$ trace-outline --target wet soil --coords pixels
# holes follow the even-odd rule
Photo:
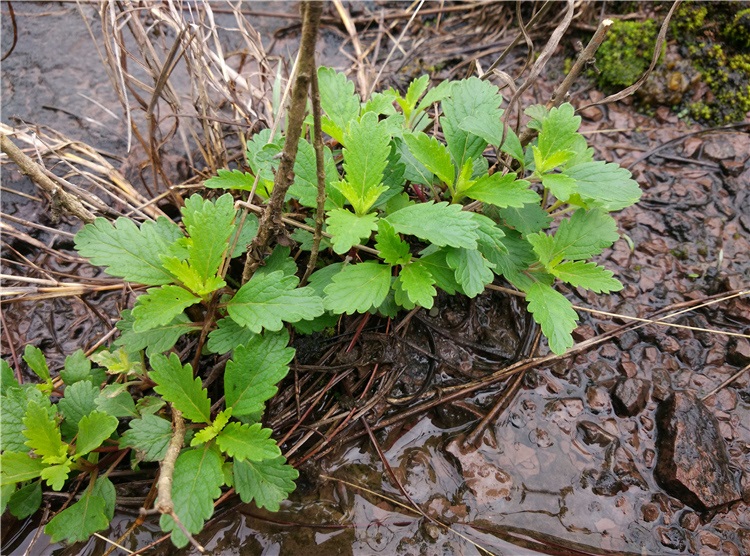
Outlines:
[[[485,390],[459,403],[447,403],[419,418],[376,432],[376,438],[404,492],[428,515],[451,528],[445,529],[401,505],[406,501],[368,439],[340,448],[323,460],[303,465],[297,490],[276,515],[246,505],[223,505],[199,539],[212,554],[483,554],[472,542],[496,554],[750,554],[750,372],[738,373],[750,363],[750,342],[715,333],[649,324],[589,350],[526,372],[517,394],[487,430],[477,448],[464,448],[463,440],[499,397],[502,388]],[[674,305],[750,286],[750,138],[744,128],[706,129],[680,121],[667,110],[657,110],[654,118],[638,114],[628,102],[583,110],[583,128],[599,158],[629,167],[645,192],[641,203],[615,215],[624,237],[600,258],[627,287],[617,295],[599,296],[573,289],[564,293],[578,305],[640,318]],[[97,120],[107,117],[77,94],[82,92],[114,107],[101,66],[88,45],[77,12],[61,4],[23,4],[18,49],[3,65],[3,122],[15,114],[120,154],[124,153],[123,134],[40,106],[56,104]],[[481,376],[512,361],[523,338],[525,322],[513,317],[513,302],[497,293],[487,293],[473,302],[441,299],[437,310],[413,320],[409,340],[441,361],[415,353],[407,344],[390,344],[374,333],[364,335],[352,354],[340,354],[338,363],[358,361],[365,374],[380,357],[401,375],[391,393],[394,400],[417,393],[428,378],[444,385]],[[126,300],[107,294],[77,302],[17,303],[3,307],[5,323],[16,349],[30,341],[44,348],[54,367],[82,343],[92,345],[107,329],[104,323]],[[709,506],[656,478],[666,452],[659,444],[660,420],[675,392],[683,393],[709,418],[694,424],[694,434],[715,433],[715,450],[724,450],[725,460],[705,451],[698,455],[708,470],[721,465],[722,478],[736,489]],[[100,538],[74,548],[50,545],[35,519],[3,526],[3,553],[13,554],[101,554],[107,546]],[[749,334],[750,300],[746,295],[682,314],[672,323]],[[580,342],[623,325],[623,319],[583,313],[575,338]],[[3,192],[3,212],[47,223],[43,205]],[[155,520],[139,527],[125,546],[136,551],[161,536]],[[117,538],[135,518],[135,508],[121,507],[107,537]],[[603,96],[585,83],[570,99],[578,107]],[[6,166],[2,184],[32,192],[31,186]],[[41,264],[53,259],[18,241],[10,246]],[[59,33],[59,52],[42,50],[51,33]],[[547,99],[555,83],[541,82],[534,93]],[[72,274],[91,271],[73,262],[62,270]],[[148,553],[173,553],[169,543],[162,543]],[[28,230],[43,242],[54,240],[48,234]],[[76,223],[56,224],[73,232]],[[10,346],[3,335],[3,355]]]

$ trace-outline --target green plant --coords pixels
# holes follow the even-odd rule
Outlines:
[[[615,20],[606,39],[597,52],[597,66],[600,71],[597,80],[600,86],[607,88],[620,88],[629,86],[636,82],[649,66],[652,58],[658,29],[656,24],[652,19],[641,22]],[[662,58],[664,54],[664,47],[661,53]]]
[[[246,283],[238,285],[227,272],[230,260],[243,254],[257,231],[257,218],[239,213],[229,192],[210,201],[196,194],[184,201],[182,227],[164,218],[138,225],[127,219],[97,220],[76,234],[76,250],[112,275],[148,287],[116,325],[121,334],[112,347],[87,359],[79,352],[69,357],[61,376],[65,387],[56,406],[49,401],[54,387],[40,351],[27,347],[25,360],[44,382],[36,387],[14,383],[11,368],[4,363],[2,423],[18,433],[3,438],[2,498],[16,515],[29,515],[39,506],[42,480],[58,491],[71,473],[89,473],[89,486],[82,498],[46,525],[54,539],[79,540],[106,526],[112,517],[115,490],[98,458],[103,449],[132,450],[134,462],[157,461],[173,469],[173,513],[162,511],[161,525],[178,547],[190,540],[174,518],[191,534],[201,530],[224,486],[233,486],[242,498],[274,511],[293,488],[298,473],[286,463],[269,430],[260,425],[266,401],[274,396],[293,356],[286,324],[304,333],[328,328],[344,314],[374,312],[394,317],[400,309],[431,308],[438,290],[475,297],[499,275],[525,293],[529,310],[557,354],[570,347],[577,316],[570,302],[553,287],[556,280],[604,294],[623,288],[610,271],[589,260],[618,240],[615,221],[609,214],[637,202],[641,192],[626,169],[596,160],[579,130],[580,120],[569,103],[549,110],[537,105],[525,110],[539,137],[526,146],[502,122],[502,96],[493,84],[474,78],[429,88],[427,75],[412,82],[404,96],[392,90],[376,93],[363,104],[345,76],[323,67],[318,72],[324,117],[320,126],[335,142],[325,153],[327,253],[305,287],[299,287],[298,266],[288,247],[277,247]],[[262,197],[271,194],[274,168],[285,137],[260,132],[247,145],[249,172],[222,170],[205,186],[245,192],[258,180]],[[230,354],[218,397],[211,398],[192,368],[170,350],[189,333],[197,337],[195,362],[202,353]],[[287,201],[312,209],[317,203],[317,172],[313,145],[302,138]],[[303,249],[310,249],[312,234],[300,228],[293,235]],[[504,163],[491,167],[483,153],[491,146]],[[445,142],[425,132],[435,124],[443,130]],[[439,105],[442,116],[435,122],[429,113]],[[124,431],[117,418],[131,419]]]

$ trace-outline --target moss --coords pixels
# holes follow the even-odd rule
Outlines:
[[[597,52],[597,66],[600,71],[598,78],[599,85],[605,88],[619,88],[631,85],[641,76],[648,67],[653,56],[653,50],[658,30],[655,22],[650,19],[643,22],[629,21],[615,21],[610,30],[608,36]]]
[[[705,19],[708,13],[708,6],[690,2],[682,4],[677,10],[670,24],[670,29],[673,35],[679,36],[692,35],[698,34],[704,27]]]
[[[742,48],[750,49],[750,9],[746,9],[738,12],[731,23],[724,28],[722,35],[729,41],[734,43]]]
[[[696,119],[714,123],[729,123],[743,120],[750,109],[750,54],[728,54],[723,46],[706,42],[701,42],[689,48],[691,55],[701,72],[703,81],[710,89],[714,96],[714,101],[707,105],[691,107],[691,115]]]

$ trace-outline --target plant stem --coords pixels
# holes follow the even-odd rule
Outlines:
[[[243,283],[247,282],[265,257],[266,251],[272,239],[285,234],[281,216],[285,196],[294,179],[293,169],[305,116],[309,87],[315,68],[314,52],[323,4],[321,0],[307,0],[301,4],[301,13],[303,21],[297,69],[292,89],[285,144],[278,170],[276,174],[272,193],[267,206],[260,220],[257,234],[249,248],[242,279]]]

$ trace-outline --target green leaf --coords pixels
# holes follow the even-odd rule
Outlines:
[[[161,461],[165,456],[173,433],[171,423],[165,419],[154,415],[145,414],[141,418],[130,420],[129,429],[121,436],[120,443],[121,448],[131,447],[137,451],[143,461]]]
[[[91,361],[87,358],[83,350],[79,349],[65,358],[64,369],[60,371],[60,376],[65,384],[69,386],[80,381],[89,381],[97,386],[106,380],[106,374],[100,369],[95,369],[92,371]]]
[[[8,503],[9,509],[12,515],[19,519],[24,519],[32,515],[40,508],[42,500],[42,490],[40,481],[36,481],[21,488],[12,495]]]
[[[401,287],[412,303],[428,309],[432,308],[437,291],[433,286],[436,281],[430,272],[427,266],[417,261],[404,265],[399,274],[399,281]]]
[[[217,436],[224,428],[227,424],[231,416],[232,412],[231,407],[219,413],[210,425],[197,432],[189,444],[193,447],[208,442]]]
[[[146,294],[139,296],[131,313],[134,318],[133,330],[138,333],[142,333],[157,327],[169,324],[178,316],[183,313],[184,309],[200,301],[200,297],[179,286],[173,285],[165,285],[160,287],[148,289]]]
[[[278,271],[282,271],[285,276],[292,276],[296,274],[298,270],[296,262],[290,255],[291,249],[287,246],[276,245],[273,250],[272,254],[263,260],[262,264],[256,271],[255,275],[266,275]]]
[[[84,257],[88,257],[93,265],[106,266],[108,274],[123,278],[127,281],[156,286],[173,282],[173,278],[161,265],[161,255],[167,252],[170,245],[183,236],[179,228],[167,218],[161,217],[154,221],[144,222],[140,229],[130,219],[118,218],[113,225],[103,218],[97,218],[93,224],[88,224],[75,235],[76,250]]]
[[[592,262],[575,261],[571,262],[564,262],[559,264],[549,271],[558,278],[576,287],[582,287],[593,291],[596,293],[608,293],[622,290],[623,286],[617,279],[613,278],[612,272]]]
[[[551,192],[559,201],[567,202],[571,196],[578,192],[578,184],[576,180],[564,174],[545,174],[541,176],[543,186]]]
[[[25,443],[27,439],[23,434],[24,426],[23,421],[27,406],[30,401],[26,393],[29,389],[23,389],[20,387],[12,387],[7,390],[5,395],[0,400],[0,449],[5,452],[28,452],[29,449]],[[39,397],[43,396],[35,387],[32,391],[39,393]]]
[[[380,220],[378,223],[378,232],[376,235],[376,242],[375,247],[379,250],[379,255],[387,264],[396,265],[403,265],[409,262],[411,258],[409,245],[401,239],[395,231],[392,225],[387,220]]]
[[[462,293],[461,285],[455,280],[455,272],[448,264],[446,260],[446,251],[453,248],[443,248],[428,255],[423,256],[416,261],[428,270],[435,280],[435,285],[452,296],[457,292]]]
[[[239,324],[248,328],[258,334],[263,328],[273,331],[279,331],[283,326],[283,322],[294,322],[315,318],[324,312],[322,301],[310,287],[296,288],[299,279],[294,276],[285,276],[282,271],[276,271],[266,275],[255,275],[239,289],[235,296],[227,303],[227,310],[230,317]]]
[[[523,180],[517,180],[515,172],[504,175],[497,173],[488,176],[483,176],[463,193],[470,198],[494,205],[501,208],[512,207],[521,207],[528,203],[538,203],[540,199],[539,195],[529,188],[530,182]]]
[[[90,359],[94,362],[106,368],[109,373],[114,374],[135,374],[143,372],[143,367],[139,356],[137,361],[126,349],[122,347],[114,351],[103,349],[91,355]]]
[[[413,80],[410,84],[403,99],[403,105],[400,101],[399,103],[407,116],[413,111],[422,95],[425,93],[429,85],[430,79],[428,75],[423,75],[418,78]]]
[[[94,411],[83,417],[78,424],[78,435],[76,445],[76,455],[81,456],[85,455],[97,448],[101,446],[104,441],[110,437],[117,428],[119,422],[117,418],[102,412]]]
[[[156,384],[154,390],[177,409],[181,411],[184,417],[194,422],[210,423],[210,403],[206,391],[202,386],[200,378],[194,378],[191,364],[182,365],[177,355],[172,353],[169,358],[159,354],[153,356],[150,360],[153,369],[148,375]]]
[[[116,323],[116,327],[121,331],[121,336],[114,342],[114,346],[124,347],[132,353],[145,349],[148,357],[172,349],[180,337],[189,332],[198,329],[199,325],[193,324],[185,314],[180,314],[167,324],[153,328],[144,332],[133,332],[134,319],[130,310],[123,310],[121,320]]]
[[[508,251],[503,241],[505,237],[505,233],[492,219],[480,214],[474,213],[474,218],[479,222],[480,226],[477,231],[478,235],[478,249],[481,255],[490,263],[494,266],[498,265],[498,261],[508,255]]]
[[[232,170],[224,169],[217,169],[217,175],[204,181],[204,186],[210,188],[218,188],[251,191],[255,180],[253,175],[236,169]]]
[[[534,251],[538,257],[540,262],[547,267],[554,266],[560,262],[563,257],[563,253],[557,252],[555,242],[553,237],[542,232],[527,235],[527,240],[532,246]]]
[[[519,139],[515,132],[511,128],[507,128],[505,140],[500,150],[510,155],[517,161],[523,165],[524,161],[524,151]]]
[[[575,110],[570,103],[564,103],[560,107],[552,108],[542,121],[538,141],[538,149],[542,162],[543,169],[537,164],[537,171],[541,173],[563,163],[575,155],[574,147],[577,141],[577,131],[581,122],[581,118],[575,115]],[[559,154],[569,150],[569,154]]]
[[[585,210],[579,208],[570,218],[561,222],[557,231],[554,236],[555,244],[555,251],[562,254],[563,258],[569,260],[577,260],[586,259],[599,254],[614,243],[619,237],[616,223],[613,218],[600,209]]]
[[[71,438],[78,433],[78,425],[81,419],[93,411],[97,408],[96,401],[100,391],[99,388],[87,380],[83,380],[70,385],[65,388],[64,396],[57,405],[59,412],[64,416],[64,420],[61,426],[61,431],[67,438]]]
[[[524,235],[537,232],[547,228],[552,221],[552,217],[537,203],[524,204],[523,207],[511,207],[499,210],[498,215],[504,220],[505,225],[513,228]]]
[[[345,182],[341,182],[338,187],[354,208],[356,213],[360,215],[367,213],[387,187],[382,184],[385,170],[390,152],[390,134],[385,124],[379,121],[375,113],[369,112],[364,114],[359,122],[352,121],[349,126],[344,136],[344,147],[342,151],[344,160]]]
[[[591,206],[598,206],[609,212],[623,209],[637,202],[640,198],[642,193],[637,183],[630,177],[632,173],[616,164],[600,161],[580,164],[566,170],[566,174],[577,182],[579,195]]]
[[[377,230],[378,226],[377,222],[378,218],[375,213],[371,213],[360,216],[345,209],[339,209],[337,208],[327,213],[327,218],[326,222],[327,230],[332,236],[333,249],[338,254],[342,254],[346,253],[356,244],[368,239],[373,231]]]
[[[248,245],[252,242],[257,233],[258,227],[258,218],[253,214],[247,214],[241,228],[240,227],[241,217],[238,215],[235,220],[235,228],[229,240],[229,245],[235,245],[230,258],[235,258],[244,254],[247,250]],[[239,231],[239,237],[236,236]]]
[[[311,287],[318,296],[323,297],[325,296],[324,290],[332,281],[333,276],[339,273],[345,266],[342,262],[327,264],[314,272],[309,278],[309,287]],[[379,223],[385,222],[382,219]]]
[[[326,296],[324,300],[325,308],[337,314],[347,313],[352,314],[356,312],[363,313],[381,304],[385,299],[391,286],[391,267],[372,261],[368,261],[363,263],[348,265],[332,278],[331,283],[324,289]]]
[[[334,138],[341,142],[343,134],[350,122],[354,121],[358,118],[360,109],[360,98],[355,92],[355,85],[342,73],[337,73],[333,69],[325,67],[319,67],[318,74],[321,106],[323,110],[340,131],[342,135]]]
[[[13,452],[7,451],[0,455],[0,482],[3,486],[27,481],[39,477],[43,470],[47,468],[47,464],[44,463],[41,458],[32,458],[29,453],[21,452]]]
[[[389,215],[386,219],[398,233],[413,235],[438,246],[464,247],[470,249],[477,249],[477,237],[476,230],[479,226],[473,219],[471,213],[462,210],[462,206],[455,204],[450,205],[446,202],[437,203],[430,202],[407,206]]]
[[[250,425],[232,422],[217,435],[217,446],[236,461],[248,460],[258,462],[275,459],[281,456],[281,452],[275,441],[270,437],[272,433],[271,429],[263,428],[260,423]]]
[[[495,279],[492,270],[493,265],[483,257],[479,251],[475,250],[453,248],[446,251],[446,261],[450,267],[454,270],[456,281],[461,285],[464,292],[468,297],[472,298],[483,292],[487,284],[491,283]]]
[[[207,348],[210,352],[223,355],[235,349],[237,346],[245,344],[251,340],[255,335],[250,329],[240,325],[230,318],[226,317],[217,321],[217,328],[210,332],[208,336]]]
[[[301,205],[311,208],[316,208],[318,191],[317,176],[317,165],[314,147],[304,139],[300,139],[297,156],[294,166],[294,182],[290,187],[288,193],[291,197],[297,198]],[[326,201],[325,208],[329,210],[336,207],[343,207],[345,201],[342,195],[333,185],[340,177],[330,148],[324,146],[324,165],[326,192]]]
[[[400,160],[404,165],[404,171],[403,178],[408,181],[426,186],[430,186],[433,182],[433,173],[428,170],[423,164],[416,159],[404,141],[398,138],[394,138],[394,143],[399,156]]]
[[[276,394],[278,382],[285,377],[289,369],[288,365],[294,356],[295,350],[288,347],[289,337],[287,332],[284,330],[275,334],[267,333],[253,337],[247,344],[235,349],[232,359],[227,362],[224,377],[226,407],[231,409],[235,417],[250,415],[263,410],[265,402]]]
[[[107,476],[100,476],[96,481],[91,491],[92,496],[97,496],[103,499],[105,503],[104,513],[110,523],[114,516],[116,497],[116,492],[113,484]]]
[[[222,459],[215,449],[205,445],[200,448],[187,450],[180,454],[175,463],[172,488],[172,496],[175,512],[182,523],[190,534],[198,534],[202,529],[205,521],[213,515],[214,506],[213,501],[221,495],[221,487],[223,483]],[[175,546],[180,547],[186,546],[189,540],[175,524],[173,518],[168,515],[162,515],[160,519],[160,525],[163,531],[167,532],[172,531],[172,541]]]
[[[443,99],[442,106],[444,116],[440,119],[448,147],[456,167],[461,168],[468,159],[477,160],[481,155],[488,142],[487,138],[498,144],[503,133],[500,118],[504,112],[499,108],[503,98],[498,92],[498,88],[487,81],[473,77],[453,84],[450,97]]]
[[[166,402],[159,396],[145,396],[136,401],[136,410],[139,415],[142,416],[156,413],[166,406]]]
[[[47,463],[60,463],[65,461],[68,446],[62,442],[60,430],[55,420],[51,418],[45,407],[38,403],[32,401],[27,406],[23,420],[24,428],[23,433],[27,440],[25,444],[30,448]]]
[[[569,161],[575,156],[575,152],[571,150],[556,151],[550,154],[545,159],[537,145],[531,147],[533,154],[537,174],[543,174],[549,172],[555,168],[563,165]]]
[[[252,171],[256,176],[260,175],[258,187],[256,191],[262,198],[267,198],[273,188],[274,174],[278,168],[280,161],[279,153],[283,151],[283,138],[279,137],[271,140],[271,129],[264,129],[254,135],[251,140],[247,141],[246,160]]]
[[[573,345],[573,339],[571,333],[576,327],[578,317],[571,304],[565,297],[550,286],[537,281],[526,290],[526,297],[528,308],[534,319],[541,327],[544,334],[548,340],[550,348],[554,353],[560,355]]]
[[[4,514],[10,500],[16,490],[16,484],[9,484],[7,485],[0,486],[0,515]]]
[[[0,360],[0,395],[5,395],[7,389],[11,387],[15,387],[20,386],[16,379],[13,370],[10,366],[6,360]]]
[[[65,482],[68,478],[70,472],[71,462],[70,460],[66,459],[63,463],[49,466],[42,470],[40,475],[51,488],[56,491],[60,491],[63,487]]]
[[[44,532],[51,537],[51,542],[56,543],[64,540],[71,543],[87,540],[94,533],[108,528],[110,522],[106,512],[106,503],[103,497],[93,495],[87,491],[80,500],[54,516],[44,528]]]
[[[23,358],[29,367],[42,381],[47,382],[51,381],[50,372],[46,360],[42,351],[38,348],[30,344],[26,344],[24,351]]]
[[[273,460],[268,460],[260,462],[253,462],[249,460],[235,461],[233,466],[234,484],[236,490],[243,502],[247,503],[254,502],[260,508],[265,508],[272,512],[278,511],[281,503],[295,488],[295,481],[299,475],[296,469],[286,464],[286,459],[281,456]]]
[[[392,90],[388,90],[381,93],[373,93],[362,109],[362,112],[374,112],[379,115],[385,115],[389,116],[397,114],[396,110],[393,104],[397,99],[398,95]]]
[[[120,418],[131,417],[135,417],[137,414],[132,396],[127,389],[127,385],[116,383],[104,387],[100,393],[96,400],[97,409],[112,416]]]
[[[415,133],[404,133],[403,138],[414,157],[430,171],[436,175],[443,183],[451,185],[455,180],[456,171],[451,160],[451,156],[447,148],[434,137],[431,137],[421,132]]]

